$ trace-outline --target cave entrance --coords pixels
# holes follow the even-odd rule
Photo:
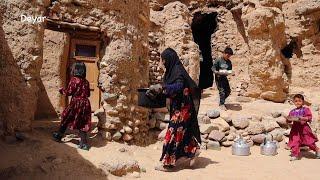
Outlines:
[[[212,35],[215,31],[217,27],[217,13],[215,12],[207,14],[208,13],[202,13],[198,12],[194,14],[194,17],[192,21],[192,27],[191,25],[194,42],[198,44],[200,51],[201,55],[200,64],[199,86],[201,89],[205,89],[209,87],[212,87],[213,83],[213,73],[211,69],[213,65],[212,53],[211,46],[211,37]]]

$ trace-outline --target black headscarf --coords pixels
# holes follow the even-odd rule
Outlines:
[[[193,101],[194,111],[194,116],[191,120],[191,132],[192,130],[194,137],[199,141],[197,142],[201,143],[200,132],[197,117],[200,104],[201,92],[200,88],[197,85],[192,79],[187,72],[179,59],[178,55],[177,55],[176,51],[171,48],[166,48],[161,54],[161,58],[165,60],[164,65],[166,69],[164,77],[164,83],[166,84],[170,84],[181,81],[183,82],[185,88],[189,88],[191,91],[191,96]]]

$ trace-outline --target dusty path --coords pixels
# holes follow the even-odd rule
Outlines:
[[[269,157],[260,155],[259,151],[259,147],[256,146],[251,149],[252,154],[247,157],[239,157],[231,155],[231,148],[224,148],[220,151],[208,150],[202,152],[198,160],[193,168],[188,167],[184,169],[179,169],[174,172],[159,172],[154,170],[154,166],[157,165],[160,156],[162,143],[160,142],[143,147],[133,146],[111,142],[107,143],[98,137],[92,137],[91,142],[94,146],[88,151],[83,151],[76,148],[77,138],[69,138],[69,141],[65,143],[56,143],[51,140],[51,132],[57,127],[57,123],[49,122],[47,123],[35,123],[35,128],[33,132],[28,134],[28,138],[26,141],[10,145],[0,142],[0,152],[1,156],[0,167],[0,179],[91,179],[136,179],[130,175],[121,178],[102,172],[99,168],[99,164],[108,158],[113,157],[119,157],[138,160],[141,167],[145,168],[146,172],[140,174],[140,179],[155,180],[159,179],[168,180],[189,180],[193,179],[202,180],[210,179],[223,180],[243,180],[270,179],[275,180],[279,179],[302,180],[317,180],[320,176],[320,160],[313,159],[313,152],[303,152],[304,156],[302,160],[294,162],[289,162],[289,151],[284,149],[284,143],[281,143],[281,147],[277,156]],[[292,108],[287,104],[279,104],[262,101],[256,101],[252,103],[243,103],[239,104],[242,109],[230,110],[234,113],[260,113],[269,108]],[[215,108],[217,99],[216,92],[212,90],[206,92],[201,105],[200,114],[205,113],[207,109]],[[127,152],[120,152],[119,148],[125,148]],[[229,102],[234,103],[234,97],[230,97]]]

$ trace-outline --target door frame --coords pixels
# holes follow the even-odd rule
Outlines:
[[[71,67],[73,62],[80,60],[79,61],[95,62],[96,63],[98,69],[98,62],[100,61],[100,45],[101,41],[97,40],[84,39],[77,37],[73,37],[71,36],[70,38],[69,55],[68,59],[67,68]],[[75,53],[76,46],[77,44],[86,45],[96,46],[96,56],[94,57],[88,57],[80,56],[76,56]],[[98,88],[99,92],[98,93],[98,108],[102,107],[101,106],[100,102],[101,100],[101,91],[99,87]],[[68,73],[66,77],[67,79],[67,83],[70,79],[70,73]],[[69,100],[70,99],[66,98],[67,103],[68,105]],[[98,79],[97,80],[97,86],[98,84]],[[99,69],[98,70],[97,74],[98,72],[99,74]],[[98,74],[97,76],[97,77],[100,75]]]

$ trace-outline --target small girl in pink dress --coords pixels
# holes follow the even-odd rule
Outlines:
[[[316,152],[316,158],[320,160],[320,149],[315,145],[318,140],[316,136],[312,131],[308,123],[309,122],[311,122],[312,118],[312,114],[310,109],[309,108],[304,106],[304,99],[303,95],[299,94],[296,94],[293,99],[296,108],[290,111],[288,118],[287,116],[287,121],[289,122],[293,122],[289,137],[289,141],[288,145],[291,149],[291,161],[297,160],[299,159],[300,151],[300,147],[303,146],[307,146],[312,150]]]

